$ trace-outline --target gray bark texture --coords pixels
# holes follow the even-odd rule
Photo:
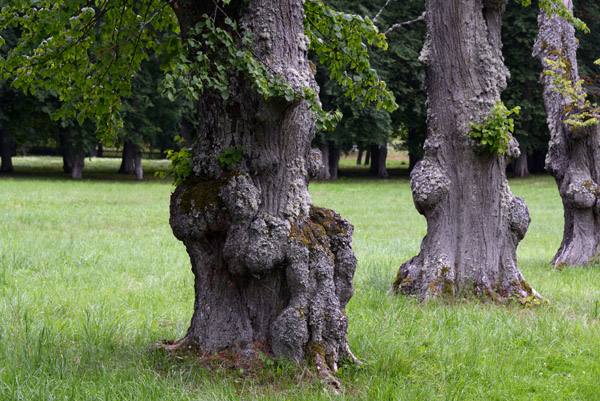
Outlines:
[[[191,261],[195,282],[194,312],[186,337],[175,345],[192,344],[204,352],[229,351],[251,356],[260,351],[298,361],[311,360],[320,370],[335,371],[339,360],[353,358],[348,345],[345,306],[352,296],[356,259],[351,246],[353,226],[332,210],[313,206],[307,189],[309,176],[318,172],[321,158],[310,146],[314,133],[314,118],[305,101],[288,101],[283,98],[265,99],[253,90],[248,76],[230,75],[230,97],[225,101],[219,93],[207,89],[202,93],[198,106],[199,120],[198,137],[193,147],[193,174],[175,189],[171,199],[171,226],[176,237],[184,242]],[[283,77],[297,90],[308,86],[317,88],[308,64],[306,39],[303,29],[303,2],[299,0],[251,0],[222,6],[231,18],[237,20],[241,28],[254,32],[253,52]],[[203,13],[217,16],[213,1],[180,1],[176,12],[184,35]],[[244,149],[242,160],[232,169],[223,168],[216,157],[229,148]]]
[[[524,298],[538,295],[523,277],[517,265],[516,248],[526,232],[530,222],[528,210],[523,199],[512,195],[505,175],[507,163],[519,154],[517,142],[512,138],[505,155],[493,154],[469,137],[469,122],[482,123],[493,106],[499,99],[509,73],[503,63],[500,38],[501,20],[506,4],[506,0],[426,0],[427,37],[420,59],[425,68],[424,84],[428,103],[428,133],[424,148],[424,157],[415,167],[411,174],[411,188],[416,209],[427,218],[427,234],[421,245],[421,252],[401,266],[392,287],[397,292],[415,295],[422,299],[444,295],[474,294],[502,301],[508,297]]]
[[[570,265],[586,265],[595,261],[600,252],[600,202],[598,201],[600,188],[598,183],[600,178],[600,128],[596,125],[584,128],[576,128],[564,122],[572,113],[580,111],[573,106],[569,97],[554,90],[554,78],[542,74],[541,79],[544,86],[544,99],[551,138],[546,159],[546,169],[555,178],[563,204],[564,214],[564,228],[562,244],[550,264],[558,268]],[[534,54],[542,63],[544,72],[552,69],[545,59],[563,61],[566,65],[565,71],[557,71],[566,79],[576,82],[580,79],[578,72],[576,56],[577,44],[574,29],[566,20],[557,16],[550,18],[542,11],[538,17],[539,35],[534,47]],[[567,7],[572,11],[572,1],[564,0]]]

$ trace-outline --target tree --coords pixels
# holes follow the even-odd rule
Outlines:
[[[534,54],[542,63],[543,68],[542,81],[544,85],[544,99],[551,136],[546,164],[546,168],[556,181],[563,204],[565,221],[563,239],[559,249],[551,262],[555,267],[562,267],[566,265],[585,265],[595,261],[600,251],[600,206],[598,199],[600,172],[600,130],[597,119],[598,111],[587,99],[587,95],[579,76],[576,55],[578,44],[575,34],[575,29],[565,18],[556,14],[550,16],[542,9],[539,18],[539,35],[534,48]],[[572,0],[564,0],[563,4],[572,11]]]
[[[309,174],[318,169],[319,156],[310,147],[316,125],[330,127],[340,114],[324,112],[319,104],[314,77],[307,56],[309,45],[331,69],[333,74],[347,89],[348,95],[392,109],[398,106],[368,61],[365,42],[386,46],[384,35],[378,33],[370,19],[331,10],[319,0],[179,1],[105,1],[92,8],[84,0],[33,9],[26,0],[13,0],[0,13],[0,22],[24,28],[20,44],[0,64],[15,85],[31,92],[39,85],[55,88],[63,100],[62,115],[82,119],[93,115],[107,136],[116,133],[122,125],[120,99],[131,92],[130,78],[147,56],[147,49],[161,50],[172,57],[163,86],[168,96],[173,97],[180,91],[179,82],[197,100],[198,134],[191,156],[187,149],[171,153],[177,186],[171,198],[171,224],[174,234],[183,241],[191,258],[196,295],[192,320],[185,338],[168,348],[195,346],[206,352],[226,350],[248,354],[262,350],[297,360],[311,359],[323,374],[335,370],[340,359],[354,359],[347,342],[347,318],[344,308],[351,296],[356,259],[351,247],[352,226],[335,212],[312,205],[307,189]],[[181,34],[181,40],[158,41],[158,32],[167,29]]]
[[[425,68],[424,84],[428,103],[428,132],[424,148],[424,157],[411,172],[411,188],[416,209],[427,218],[428,229],[419,254],[401,266],[393,285],[395,292],[414,294],[421,298],[472,293],[500,300],[513,296],[524,298],[538,295],[519,271],[516,258],[516,247],[527,231],[530,220],[527,207],[522,199],[511,194],[505,175],[506,164],[519,154],[517,143],[510,134],[509,112],[499,101],[508,76],[501,54],[501,23],[506,1],[478,0],[456,1],[426,0],[427,39],[420,56]]]

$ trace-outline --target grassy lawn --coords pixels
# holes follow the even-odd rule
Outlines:
[[[334,397],[317,382],[309,370],[283,362],[269,363],[256,372],[225,371],[216,360],[214,369],[203,368],[193,361],[173,359],[148,351],[148,345],[162,339],[178,339],[185,334],[193,307],[193,280],[184,246],[173,237],[168,222],[169,182],[152,178],[153,171],[167,167],[164,161],[145,161],[147,181],[141,183],[115,174],[118,159],[87,160],[83,181],[74,182],[62,175],[60,158],[14,158],[15,176],[0,176],[0,400],[289,400],[597,400],[600,387],[600,267],[553,270],[546,265],[558,247],[562,234],[562,208],[553,179],[543,176],[509,181],[514,193],[526,199],[533,222],[518,250],[519,264],[526,278],[549,302],[538,307],[500,306],[475,300],[418,302],[410,298],[386,294],[400,264],[417,253],[425,230],[425,220],[414,210],[407,176],[385,180],[372,180],[359,177],[364,167],[356,167],[350,157],[341,161],[347,176],[335,182],[311,183],[313,203],[335,209],[355,225],[354,246],[359,262],[355,280],[355,294],[348,307],[350,345],[364,365],[344,367],[338,375],[346,393]],[[402,167],[406,162],[394,159],[391,170]]]

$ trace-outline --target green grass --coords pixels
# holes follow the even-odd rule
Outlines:
[[[326,400],[330,399],[383,400],[597,400],[600,386],[600,270],[598,266],[557,271],[547,267],[562,236],[562,208],[553,180],[546,175],[510,181],[514,193],[526,198],[533,222],[518,251],[521,270],[533,286],[551,302],[536,308],[505,307],[473,300],[456,302],[436,301],[421,304],[410,298],[386,294],[400,264],[417,253],[426,228],[424,220],[414,209],[407,177],[380,181],[354,177],[309,186],[315,203],[336,210],[355,224],[354,245],[359,262],[355,279],[356,292],[347,309],[350,321],[349,338],[352,349],[364,363],[362,367],[347,366],[338,374],[346,393],[334,397],[313,380],[303,380],[312,373],[286,363],[266,367],[253,374],[203,368],[189,360],[176,360],[148,351],[149,344],[164,339],[178,339],[185,334],[193,308],[193,280],[184,246],[172,236],[168,223],[168,202],[172,187],[167,181],[154,179],[141,183],[115,175],[118,160],[88,160],[83,181],[74,182],[63,177],[59,158],[15,158],[15,168],[22,171],[13,177],[0,177],[0,400]],[[165,166],[163,161],[147,161],[146,178]]]

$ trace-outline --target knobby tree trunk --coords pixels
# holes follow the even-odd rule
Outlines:
[[[335,143],[329,140],[329,154],[328,158],[329,168],[329,179],[335,180],[338,179],[339,173],[339,169],[340,151],[338,147],[336,147]]]
[[[480,123],[485,119],[493,105],[500,100],[501,91],[505,88],[508,72],[503,63],[500,36],[501,20],[507,0],[426,0],[427,39],[420,57],[425,67],[424,84],[428,99],[428,133],[424,148],[425,155],[411,173],[411,188],[416,209],[426,217],[428,228],[419,255],[401,265],[392,289],[402,293],[415,294],[422,299],[443,295],[451,296],[468,293],[490,297],[500,301],[512,296],[522,298],[537,294],[525,280],[517,266],[516,249],[519,242],[524,236],[530,221],[528,210],[523,200],[511,194],[505,174],[509,157],[518,157],[518,145],[512,138],[505,155],[492,154],[469,137],[469,121]]]
[[[600,202],[598,201],[600,172],[600,129],[597,124],[586,128],[576,128],[564,122],[574,112],[578,112],[567,95],[555,91],[554,78],[543,75],[541,79],[544,86],[544,99],[551,138],[546,159],[546,169],[555,178],[563,204],[564,214],[564,228],[563,239],[559,249],[551,262],[555,267],[562,267],[566,265],[585,265],[594,261],[600,252]],[[550,18],[543,11],[538,17],[539,35],[534,47],[534,55],[542,61],[543,71],[551,71],[551,65],[543,60],[561,61],[566,65],[566,69],[556,72],[566,79],[576,83],[579,79],[576,56],[577,44],[574,29],[566,20],[557,16]],[[564,0],[565,5],[572,11],[572,1]]]
[[[386,168],[387,152],[387,143],[384,145],[371,145],[371,158],[370,173],[375,176],[379,178],[388,178],[389,176]]]
[[[12,160],[13,142],[9,141],[3,127],[0,126],[0,159],[1,157],[0,173],[13,173],[14,171]]]
[[[138,148],[133,142],[129,141],[125,141],[123,147],[122,158],[122,162],[118,171],[119,174],[134,174],[135,170],[134,165],[134,160],[137,148]]]
[[[352,225],[333,211],[313,206],[307,189],[309,173],[317,173],[320,159],[310,146],[314,133],[314,118],[305,101],[288,101],[283,98],[266,99],[255,92],[248,77],[232,73],[229,84],[230,97],[224,100],[218,92],[205,89],[198,104],[199,120],[198,137],[193,147],[193,174],[175,189],[171,199],[171,226],[176,237],[184,242],[190,256],[195,280],[195,302],[191,324],[185,337],[174,346],[194,345],[204,352],[226,350],[252,355],[259,350],[299,361],[309,359],[323,371],[335,370],[340,359],[353,359],[347,340],[347,318],[344,308],[354,292],[352,283],[356,259],[351,247]],[[299,91],[306,86],[317,88],[308,64],[306,40],[303,31],[303,0],[250,0],[221,7],[244,29],[254,32],[253,52]],[[184,36],[202,14],[218,15],[217,24],[223,21],[213,2],[180,1],[176,13]],[[243,158],[229,170],[216,160],[226,149],[237,149]]]

